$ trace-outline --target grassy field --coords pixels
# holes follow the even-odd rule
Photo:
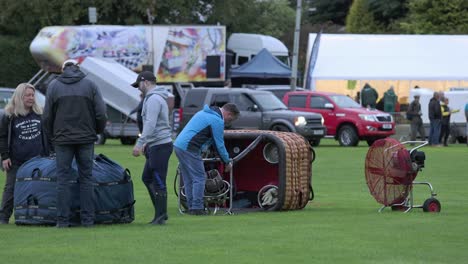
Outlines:
[[[382,213],[376,212],[380,206],[369,193],[364,176],[364,161],[368,146],[363,142],[357,148],[342,148],[334,141],[324,140],[320,147],[316,148],[317,158],[313,165],[313,183],[315,198],[304,210],[287,212],[252,213],[229,216],[212,216],[206,217],[184,216],[178,214],[176,197],[173,192],[173,181],[177,159],[172,156],[168,182],[170,218],[166,226],[151,226],[147,224],[153,213],[146,190],[140,180],[144,159],[131,157],[131,147],[119,145],[115,140],[96,148],[96,152],[105,154],[131,170],[135,184],[136,210],[136,221],[127,225],[99,226],[93,229],[74,228],[65,230],[45,227],[18,227],[14,225],[0,226],[0,258],[2,263],[202,263],[410,263],[466,263],[468,258],[468,148],[464,145],[452,145],[446,148],[423,148],[426,154],[426,167],[417,177],[417,181],[428,181],[432,183],[442,204],[442,212],[438,214],[423,213],[419,208],[407,214],[387,210]],[[415,187],[416,202],[421,203],[431,195],[426,187]],[[4,176],[0,181],[3,187]]]

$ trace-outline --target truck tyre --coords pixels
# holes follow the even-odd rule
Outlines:
[[[468,137],[459,136],[458,138],[457,136],[457,141],[460,143],[465,144],[463,143],[467,143]]]
[[[373,143],[379,139],[380,138],[371,138],[366,140],[369,147],[372,146]]]
[[[276,131],[287,132],[291,132],[291,131],[287,126],[280,124],[276,124],[272,126],[271,130]]]
[[[136,142],[136,138],[130,137],[122,137],[120,138],[121,144],[126,145],[134,145]]]
[[[311,146],[315,147],[319,146],[321,139],[312,139],[314,140],[310,140],[309,142]]]
[[[103,134],[97,134],[97,139],[94,144],[97,145],[104,145],[106,141],[106,136]]]
[[[344,125],[344,126],[340,128],[338,135],[338,140],[340,145],[348,147],[353,146],[357,146],[359,142],[359,139],[355,129],[352,126],[348,125]]]

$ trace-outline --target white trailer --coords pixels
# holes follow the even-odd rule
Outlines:
[[[62,63],[68,59],[75,59],[80,62],[89,57],[93,57],[111,59],[134,71],[142,71],[146,66],[150,66],[160,82],[198,82],[225,81],[225,46],[226,33],[224,26],[122,26],[100,25],[87,25],[85,26],[56,26],[46,27],[41,30],[31,43],[30,48],[33,57],[41,68],[47,72],[60,72]]]

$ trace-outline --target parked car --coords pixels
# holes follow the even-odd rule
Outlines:
[[[256,86],[250,86],[246,88],[248,88],[257,90],[262,91],[268,91],[272,92],[275,96],[281,100],[282,100],[284,96],[287,92],[291,92],[291,87],[288,85],[260,85]],[[296,87],[296,91],[304,91],[304,89],[300,87]]]
[[[323,124],[323,119],[320,114],[288,110],[286,106],[276,97],[271,92],[263,91],[259,91],[243,88],[196,88],[188,90],[183,102],[179,131],[184,127],[195,113],[202,109],[205,104],[211,106],[221,106],[227,103],[235,103],[238,107],[240,111],[240,117],[230,125],[229,129],[248,129],[271,130],[295,132],[303,136],[314,146],[318,146],[321,139],[326,135],[326,130]]]
[[[283,101],[289,109],[303,111],[318,113],[322,114],[327,131],[327,136],[333,136],[343,146],[357,146],[360,140],[366,140],[369,146],[378,139],[385,138],[395,134],[395,122],[390,114],[374,109],[368,109],[363,107],[348,96],[340,94],[327,92],[307,91],[300,91],[296,92],[289,92],[285,94]]]
[[[11,99],[15,90],[15,88],[10,88],[0,87],[0,108],[3,114],[3,110],[4,108]],[[40,92],[41,91],[36,90],[35,97],[37,104],[43,108],[45,105],[45,95]]]
[[[107,105],[108,120],[104,134],[97,134],[98,138],[95,144],[104,144],[107,138],[117,138],[113,135],[125,135],[123,131],[132,135],[138,135],[138,128],[135,121],[131,120],[113,108]],[[11,98],[15,90],[14,88],[0,88],[0,115],[3,114],[4,108]],[[35,98],[37,103],[40,107],[44,108],[46,99],[45,95],[36,89]],[[121,143],[125,145],[131,145],[135,143],[136,139],[134,136],[124,136],[120,137]],[[121,123],[115,122],[111,122],[117,120],[122,120]]]

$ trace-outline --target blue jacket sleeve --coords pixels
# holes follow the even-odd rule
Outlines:
[[[224,140],[224,122],[222,120],[215,122],[212,126],[212,133],[214,141],[214,143],[219,154],[224,163],[229,163],[230,161],[229,155],[225,147]]]

